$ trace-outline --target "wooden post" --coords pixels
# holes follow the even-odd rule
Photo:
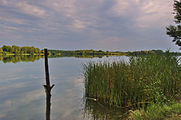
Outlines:
[[[54,83],[51,87],[50,84],[49,72],[48,63],[48,50],[46,49],[44,49],[45,61],[45,73],[46,77],[45,75],[46,79],[46,85],[43,85],[45,89],[46,95],[46,120],[50,120],[50,116],[51,106],[51,90],[54,86]]]

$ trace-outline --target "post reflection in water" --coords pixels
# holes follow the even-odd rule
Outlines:
[[[54,86],[54,83],[51,87],[50,84],[49,74],[48,61],[48,53],[47,49],[43,50],[45,51],[45,67],[46,81],[46,85],[43,85],[45,89],[46,97],[46,120],[50,120],[51,116],[50,118],[51,108],[51,90]]]

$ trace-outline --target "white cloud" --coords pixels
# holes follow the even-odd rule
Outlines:
[[[11,7],[11,10],[13,7],[13,9],[18,11],[19,12],[35,16],[40,17],[44,16],[46,12],[45,10],[41,9],[35,5],[29,4],[28,2],[22,1],[12,1],[2,0],[0,1],[4,6]]]
[[[127,0],[115,0],[115,2],[112,8],[111,7],[111,11],[112,15],[117,16],[122,16],[128,13],[126,12],[129,10],[130,6],[130,2]]]
[[[49,6],[53,11],[54,15],[52,15],[54,19],[55,18],[60,21],[64,20],[66,21],[63,25],[64,27],[70,30],[77,31],[82,30],[86,28],[88,28],[88,26],[95,26],[99,18],[99,16],[97,15],[99,11],[98,10],[103,3],[103,0],[95,1],[97,0],[87,0],[89,1],[81,0],[77,1],[77,0],[55,0],[51,1],[47,1],[46,5],[49,4]],[[57,16],[54,16],[55,15]]]
[[[3,0],[1,1],[3,5],[7,5],[8,4],[7,0]]]
[[[169,10],[172,10],[173,1],[164,2],[166,1],[164,0],[149,0],[144,2],[143,3],[140,7],[140,11],[139,15],[136,19],[136,25],[139,27],[146,28],[155,26],[156,27],[163,26],[161,27],[168,25],[170,22],[172,18],[172,11]]]
[[[45,15],[45,10],[39,8],[33,5],[31,5],[25,2],[20,2],[16,4],[23,12],[31,15],[41,17]]]
[[[17,27],[7,26],[4,25],[2,26],[1,27],[7,30],[11,30],[12,31],[17,30],[21,30],[21,29]]]
[[[27,85],[24,83],[16,83],[18,84],[13,85],[15,84],[11,85],[13,84],[5,86],[1,86],[0,89],[2,91],[7,91],[9,89],[15,89],[25,87]]]
[[[0,16],[0,21],[11,23],[20,24],[24,24],[26,23],[22,20],[17,18],[15,18],[11,16]]]
[[[38,99],[43,96],[44,96],[45,92],[44,94],[44,91],[40,90],[33,90],[35,91],[31,91],[27,93],[22,97],[24,98],[19,99],[19,101],[25,103],[23,104],[27,104],[33,101]]]
[[[139,4],[140,2],[140,0],[132,0],[135,2],[133,3]]]
[[[87,27],[86,25],[87,24],[82,21],[75,19],[77,20],[74,20],[73,26],[78,29],[83,29]]]
[[[173,1],[167,0],[169,1],[161,0],[146,0],[142,1],[138,0],[126,0],[128,1],[122,0],[116,0],[114,3],[114,4],[110,10],[110,13],[116,17],[123,17],[128,19],[129,20],[127,21],[132,20],[137,27],[146,28],[156,26],[165,26],[170,23],[170,22],[172,18],[171,12],[172,14]]]

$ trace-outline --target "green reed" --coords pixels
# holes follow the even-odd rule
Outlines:
[[[136,106],[134,107],[142,106],[149,103],[161,103],[170,101],[174,99],[176,95],[180,93],[181,89],[181,68],[179,62],[177,58],[168,54],[164,55],[151,55],[135,57],[131,57],[128,62],[121,61],[109,63],[110,62],[91,62],[84,65],[85,89],[85,97],[94,98],[98,101],[107,104],[111,106],[124,107],[131,107]]]

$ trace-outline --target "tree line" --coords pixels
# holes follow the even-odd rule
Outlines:
[[[110,51],[94,50],[90,49],[92,50],[54,50],[48,49],[49,57],[82,57],[88,58],[93,57],[114,56],[135,56],[140,55],[157,54],[164,54],[165,52],[161,50],[155,50],[135,51],[129,52],[131,51],[126,52],[116,51]],[[44,55],[44,50],[40,50],[39,48],[36,48],[32,46],[31,47],[27,46],[20,47],[15,45],[9,46],[3,45],[0,49],[0,55]],[[172,52],[169,54],[176,55],[181,55],[181,53]]]
[[[3,45],[0,49],[0,54],[6,55],[9,54],[17,55],[21,55],[24,54],[22,55],[27,54],[32,55],[36,54],[39,55],[43,53],[43,51],[38,48],[32,47],[34,46],[29,47],[29,46],[20,47],[15,45],[9,46]]]
[[[127,53],[125,52],[121,52],[115,51],[117,52],[107,51],[98,50],[94,50],[90,49],[92,50],[71,50],[67,51],[63,50],[48,50],[49,54],[53,56],[55,55],[68,56],[95,56],[99,55],[102,56],[109,55],[111,56],[116,55],[118,56],[123,55],[127,55]]]

